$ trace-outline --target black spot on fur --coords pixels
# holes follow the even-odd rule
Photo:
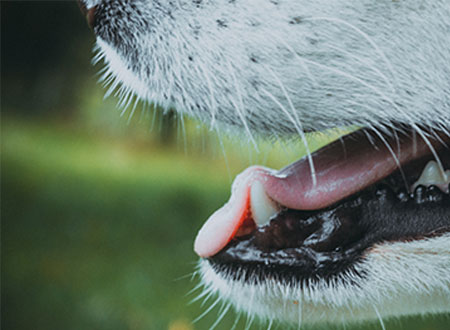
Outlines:
[[[221,19],[217,19],[216,21],[218,25],[220,28],[224,28],[228,27],[228,25],[226,21],[227,20]]]
[[[301,16],[297,16],[292,18],[291,19],[289,22],[289,24],[293,25],[300,24],[304,21],[303,20]]]

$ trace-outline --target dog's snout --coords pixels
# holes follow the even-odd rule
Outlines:
[[[79,0],[77,1],[80,9],[83,15],[86,17],[88,26],[92,29],[94,28],[95,21],[96,7],[95,5],[89,8],[88,7],[84,0]]]

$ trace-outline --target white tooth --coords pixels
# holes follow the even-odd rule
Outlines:
[[[252,217],[255,222],[258,226],[262,226],[268,224],[273,216],[279,212],[279,208],[277,204],[267,196],[264,190],[263,183],[256,181],[251,184],[250,199]]]
[[[414,190],[417,186],[422,185],[426,187],[434,185],[438,187],[443,191],[448,193],[448,186],[450,182],[450,170],[442,171],[437,162],[435,161],[429,161],[425,167],[419,179],[413,184],[412,189]]]

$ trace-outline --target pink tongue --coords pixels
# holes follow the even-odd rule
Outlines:
[[[326,207],[365,188],[386,177],[403,164],[431,153],[429,146],[418,136],[413,144],[412,136],[391,137],[381,138],[371,136],[371,142],[364,131],[358,131],[330,144],[312,154],[312,158],[316,175],[316,184],[314,184],[308,159],[305,157],[281,170],[273,176],[269,176],[265,185],[266,193],[273,199],[288,208],[306,210],[313,210]],[[436,141],[432,141],[437,146]]]
[[[311,155],[315,170],[316,184],[314,184],[309,160],[305,157],[277,172],[261,167],[252,167],[247,169],[236,178],[233,184],[231,197],[227,204],[213,214],[199,231],[194,246],[195,252],[202,257],[210,257],[217,253],[226,246],[233,237],[248,215],[250,207],[250,187],[253,182],[258,181],[262,183],[267,195],[280,204],[288,208],[303,210],[313,210],[327,207],[344,198],[349,196],[382,179],[392,173],[398,166],[430,153],[430,149],[422,139],[418,138],[416,144],[412,143],[411,137],[403,136],[398,139],[388,138],[382,140],[372,137],[371,143],[363,131],[358,131],[330,144]],[[392,146],[391,151],[385,144]],[[396,160],[392,154],[396,154]]]

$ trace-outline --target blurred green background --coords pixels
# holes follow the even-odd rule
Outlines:
[[[210,304],[188,303],[200,292],[188,293],[199,281],[191,276],[198,259],[191,249],[197,231],[210,214],[227,200],[232,178],[249,165],[258,163],[278,168],[304,154],[303,144],[298,141],[272,144],[264,141],[258,141],[258,149],[240,139],[221,136],[194,122],[171,113],[164,116],[150,106],[139,105],[134,115],[130,117],[131,109],[118,109],[116,97],[103,100],[105,90],[97,81],[101,65],[91,66],[92,50],[95,40],[73,1],[1,1],[1,156],[2,268],[1,313],[2,329],[161,329],[180,330],[207,329],[213,324],[220,308],[215,309],[195,324],[191,322]],[[449,316],[414,318],[386,323],[386,329],[449,329]],[[236,317],[230,311],[216,329],[230,329]],[[324,143],[327,137],[310,136],[310,144],[315,148]],[[381,329],[380,324],[374,323],[364,329]],[[238,323],[237,329],[245,328],[245,320]]]

